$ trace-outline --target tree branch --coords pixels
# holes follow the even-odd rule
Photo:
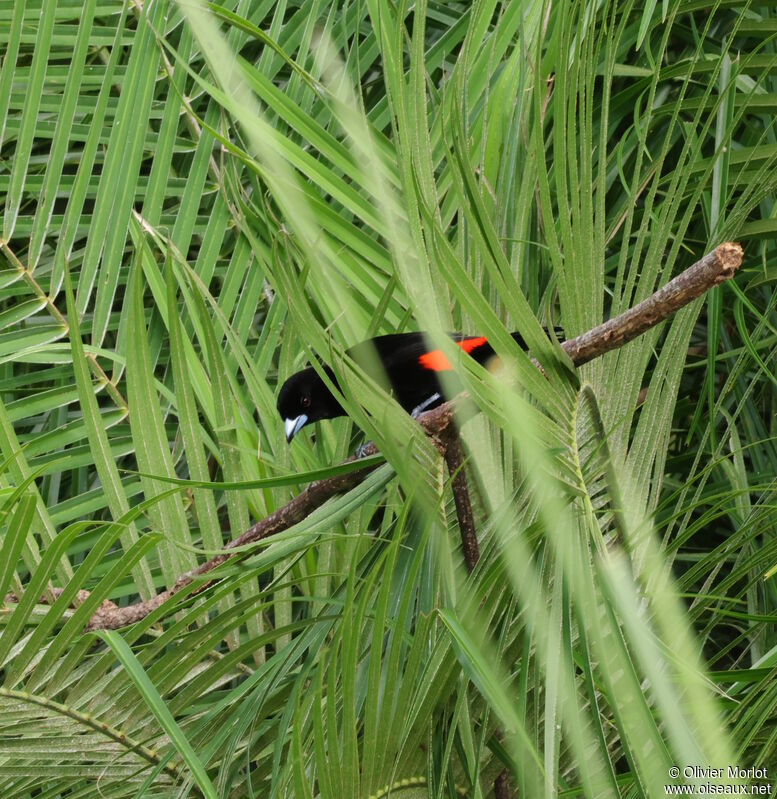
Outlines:
[[[727,242],[719,246],[636,306],[583,334],[561,344],[562,348],[571,358],[575,366],[579,366],[631,341],[713,287],[733,277],[742,262],[743,252],[739,243]]]
[[[561,345],[577,367],[634,339],[713,287],[732,277],[741,264],[743,251],[737,243],[724,243],[638,305],[615,318]],[[226,544],[223,552],[179,577],[174,586],[151,599],[121,608],[106,606],[99,608],[90,619],[87,630],[114,629],[139,621],[185,587],[233,557],[243,555],[233,550],[279,533],[301,521],[330,498],[358,485],[374,466],[357,471],[314,482],[284,506],[253,525],[236,539]],[[461,406],[461,395],[418,418],[426,433],[440,441],[449,466],[458,512],[460,500],[469,503],[464,474],[460,467],[461,449],[454,420],[455,411]],[[468,531],[464,554],[469,568],[477,561],[477,538],[471,546],[474,529],[472,524],[472,531]],[[371,442],[362,448],[361,456],[376,454],[378,449]],[[473,514],[464,508],[459,517],[467,525]],[[203,591],[209,583],[204,581],[193,593]],[[464,494],[460,491],[461,483],[455,481],[463,479]],[[10,595],[5,597],[6,602],[14,600]],[[353,455],[347,462],[357,459]]]
[[[451,487],[457,514],[465,563],[469,572],[473,570],[479,559],[479,545],[475,528],[474,519],[464,466],[464,456],[460,438],[457,430],[452,426],[449,433],[443,440],[445,450],[444,455],[451,480]]]

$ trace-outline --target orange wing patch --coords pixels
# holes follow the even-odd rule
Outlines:
[[[419,357],[418,362],[423,368],[435,371],[448,371],[452,369],[450,362],[440,350],[436,350],[425,353]],[[463,339],[456,344],[465,352],[469,354],[475,349],[486,343],[487,339],[484,337],[473,337]]]

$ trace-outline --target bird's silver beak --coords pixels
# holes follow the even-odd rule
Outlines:
[[[302,414],[297,417],[292,419],[284,419],[285,429],[285,433],[287,442],[290,442],[303,426],[307,423],[308,419],[307,415]]]

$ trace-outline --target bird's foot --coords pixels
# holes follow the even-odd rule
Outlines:
[[[368,450],[372,442],[364,442],[363,444],[359,445],[356,449],[354,454],[357,459],[360,459],[365,457],[369,454]]]

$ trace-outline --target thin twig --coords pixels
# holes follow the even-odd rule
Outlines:
[[[510,797],[508,778],[508,773],[507,769],[503,769],[494,781],[494,795],[495,799],[509,799]]]
[[[451,479],[451,488],[456,509],[461,538],[463,556],[469,573],[473,570],[480,557],[478,540],[476,533],[473,514],[464,466],[463,450],[458,432],[454,426],[444,440],[445,450],[445,459]]]

